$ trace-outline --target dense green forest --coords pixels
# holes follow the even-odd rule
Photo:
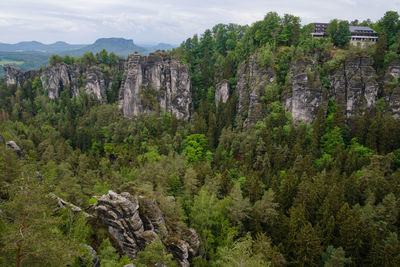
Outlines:
[[[166,112],[156,112],[127,119],[123,117],[117,106],[118,92],[107,92],[108,103],[100,104],[84,93],[72,98],[69,88],[65,88],[58,99],[49,99],[38,77],[19,86],[8,86],[0,78],[0,253],[0,266],[88,266],[92,266],[91,257],[85,243],[96,249],[102,266],[122,266],[130,262],[129,258],[120,255],[112,245],[105,231],[92,226],[81,213],[74,213],[67,209],[54,213],[56,204],[48,194],[52,193],[84,209],[96,202],[96,196],[112,191],[147,195],[157,200],[166,219],[192,227],[199,233],[202,242],[200,255],[190,260],[193,266],[400,266],[400,122],[392,117],[381,101],[370,111],[361,116],[346,119],[342,107],[333,100],[320,108],[313,124],[295,124],[290,113],[286,112],[280,100],[280,94],[287,85],[289,66],[296,58],[317,54],[321,60],[318,69],[322,83],[328,88],[329,84],[324,77],[325,69],[336,67],[331,56],[345,57],[364,52],[373,58],[378,75],[382,75],[387,64],[400,57],[400,21],[398,12],[389,11],[378,21],[352,21],[350,25],[366,25],[376,30],[380,37],[378,43],[365,49],[350,46],[345,33],[339,33],[349,22],[340,23],[338,29],[329,31],[330,38],[312,39],[313,24],[302,26],[298,17],[270,12],[264,19],[249,26],[219,24],[199,36],[195,34],[169,53],[189,66],[191,76],[194,113],[189,121],[180,120]],[[262,102],[264,119],[245,128],[237,111],[237,97],[235,93],[238,65],[255,53],[260,66],[272,68],[279,78],[273,89],[268,88]],[[119,72],[118,57],[104,51],[95,55],[86,53],[82,59],[52,56],[50,64],[79,62],[83,64],[95,64],[107,73]],[[172,266],[176,264],[159,239],[140,253],[133,262],[137,266]],[[229,81],[231,96],[226,103],[215,104],[215,83],[224,79]],[[21,148],[21,157],[2,143],[14,140]],[[161,205],[165,196],[174,196],[177,206]],[[398,86],[398,80],[388,86]]]

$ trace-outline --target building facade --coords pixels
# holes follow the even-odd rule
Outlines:
[[[365,47],[370,44],[376,43],[378,40],[378,33],[369,27],[363,26],[349,26],[349,28],[351,35],[350,44],[357,46],[360,45],[361,47]],[[314,32],[310,34],[315,38],[327,37],[327,29],[329,24],[327,23],[314,23]]]

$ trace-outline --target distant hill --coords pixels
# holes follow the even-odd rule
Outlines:
[[[96,40],[94,44],[88,45],[79,49],[67,51],[60,53],[62,55],[68,55],[78,57],[82,56],[84,53],[89,52],[97,53],[104,49],[109,52],[113,52],[120,56],[126,56],[135,52],[139,52],[143,53],[147,51],[145,48],[138,46],[134,44],[133,40],[129,39],[119,38],[102,38],[97,40]]]
[[[54,53],[58,53],[71,50],[75,50],[83,47],[87,45],[77,44],[79,45],[70,44],[63,42],[60,41],[52,44],[45,44],[35,41],[30,41],[28,42],[21,42],[14,44],[12,44],[0,43],[0,51],[3,52],[35,52]]]
[[[139,44],[140,46],[145,48],[147,52],[148,51],[152,51],[151,52],[159,50],[170,50],[175,48],[179,45],[173,45],[165,43],[159,43],[156,45],[152,45],[146,44],[148,45]]]
[[[97,53],[104,49],[106,49],[109,53],[113,52],[118,55],[125,57],[135,52],[138,52],[146,55],[157,50],[169,50],[177,47],[163,42],[156,45],[136,45],[132,39],[116,38],[103,38],[96,40],[93,44],[87,45],[80,44],[76,45],[60,41],[52,44],[44,44],[36,41],[22,42],[15,44],[0,43],[0,66],[11,64],[25,71],[39,68],[48,64],[51,54],[68,55],[75,57],[80,57],[87,52]],[[0,68],[0,76],[2,76],[2,68]]]
[[[23,71],[27,71],[33,69],[37,69],[48,64],[51,53],[37,52],[4,52],[0,51],[0,78],[3,76],[3,70],[1,66],[8,65],[13,65],[23,70]]]

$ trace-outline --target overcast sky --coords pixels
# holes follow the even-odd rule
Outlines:
[[[13,43],[24,41],[36,40],[45,43],[50,43],[61,40],[71,43],[93,43],[97,38],[106,37],[122,37],[133,40],[137,43],[153,43],[164,42],[177,44],[196,33],[200,33],[218,23],[227,23],[250,24],[261,19],[270,11],[276,11],[281,15],[287,13],[299,16],[304,24],[316,21],[321,22],[327,22],[334,18],[350,20],[356,19],[363,20],[369,18],[374,21],[380,19],[386,11],[391,10],[400,11],[400,0],[223,0],[121,0],[0,0],[0,42]]]

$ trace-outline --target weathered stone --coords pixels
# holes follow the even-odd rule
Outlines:
[[[354,58],[345,60],[334,72],[329,74],[328,77],[331,85],[329,97],[335,99],[336,103],[342,105],[346,117],[361,115],[371,108],[376,102],[378,95],[379,87],[375,77],[376,73],[373,67],[373,62],[371,58],[367,56],[358,56]]]
[[[89,249],[89,250],[92,256],[92,267],[100,267],[100,261],[98,257],[97,252],[93,249],[94,248],[88,245],[85,246]]]
[[[56,211],[57,213],[60,209],[64,209],[68,207],[74,212],[78,213],[82,212],[84,216],[88,218],[93,216],[85,212],[79,207],[73,204],[68,202],[57,196],[53,193],[49,193],[50,197],[56,200],[57,200],[57,207]]]
[[[313,63],[310,61],[301,60],[303,61],[298,61],[292,64],[289,71],[289,75],[290,83],[287,89],[283,92],[282,96],[285,108],[285,109],[291,113],[295,123],[302,121],[306,123],[311,123],[316,115],[320,105],[327,101],[327,95],[326,91],[321,84],[318,73],[313,67]]]
[[[169,245],[168,243],[168,248],[171,252],[173,255],[178,261],[182,267],[186,267],[190,266],[190,264],[188,260],[189,256],[188,247],[189,249],[189,244],[186,242],[182,240],[177,240],[173,242],[172,241]]]
[[[137,236],[144,232],[143,224],[139,215],[139,204],[137,198],[131,198],[129,194],[125,193],[124,196],[119,195],[112,191],[109,191],[108,194],[104,195],[98,199],[98,202],[96,208],[98,215],[98,217],[103,223],[109,232],[117,242],[122,251],[130,258],[134,259],[137,252],[141,249],[137,241]]]
[[[394,61],[389,64],[387,73],[391,75],[392,77],[396,78],[400,78],[400,61],[396,60],[397,61]]]
[[[179,238],[172,239],[166,238],[167,234],[167,227],[161,211],[155,201],[142,196],[138,198],[132,196],[126,192],[119,194],[109,191],[108,194],[99,197],[95,209],[97,211],[98,217],[113,238],[118,244],[121,251],[132,259],[136,257],[137,252],[144,249],[149,244],[160,238],[179,263],[183,266],[188,266],[189,259],[198,255],[201,242],[199,236],[194,229],[182,229],[180,233],[173,233],[173,236],[178,236]]]
[[[400,85],[398,81],[400,78],[400,61],[395,61],[390,63],[386,72],[384,79],[384,91],[383,89],[384,98],[388,104],[389,110],[393,117],[400,120]]]
[[[223,80],[216,85],[215,94],[215,103],[218,104],[219,102],[226,103],[229,98],[229,83],[227,80]]]
[[[155,201],[148,198],[143,197],[139,197],[139,201],[141,206],[142,206],[143,214],[140,215],[147,217],[146,218],[154,229],[154,231],[160,234],[160,231],[164,228],[165,231],[165,221],[163,217],[162,213]]]
[[[184,119],[189,119],[191,114],[192,101],[191,94],[191,82],[188,67],[184,65],[172,58],[163,54],[156,53],[151,54],[147,57],[139,54],[130,55],[125,64],[125,69],[120,91],[119,102],[119,107],[122,111],[125,117],[129,117],[161,109],[176,115],[177,118]]]
[[[86,94],[93,96],[93,97],[101,103],[106,100],[106,86],[103,74],[99,68],[95,67],[90,67],[86,72],[86,79],[85,90]]]
[[[7,85],[13,85],[22,86],[23,83],[25,78],[25,75],[23,71],[11,65],[8,65],[3,67],[4,73],[4,80]]]
[[[257,61],[257,55],[252,55],[247,62],[242,62],[238,69],[238,80],[236,88],[238,99],[237,108],[240,120],[244,120],[244,129],[250,124],[262,119],[263,116],[262,111],[261,97],[265,94],[265,90],[266,86],[274,82],[275,78],[275,73],[271,70],[260,66]]]
[[[15,85],[22,86],[25,80],[39,77],[41,81],[43,89],[47,91],[49,98],[54,99],[59,98],[61,92],[67,87],[69,87],[73,96],[78,96],[80,87],[84,88],[86,93],[100,102],[106,102],[106,90],[107,86],[101,69],[95,66],[86,67],[85,65],[75,63],[70,65],[63,63],[45,67],[39,70],[33,70],[25,72],[12,66],[8,66],[4,67],[5,79],[7,85]],[[82,85],[82,77],[84,77],[85,82]]]
[[[21,159],[21,155],[22,156],[20,147],[13,141],[8,141],[6,144],[6,146],[13,150],[16,154],[17,152],[17,154]]]

